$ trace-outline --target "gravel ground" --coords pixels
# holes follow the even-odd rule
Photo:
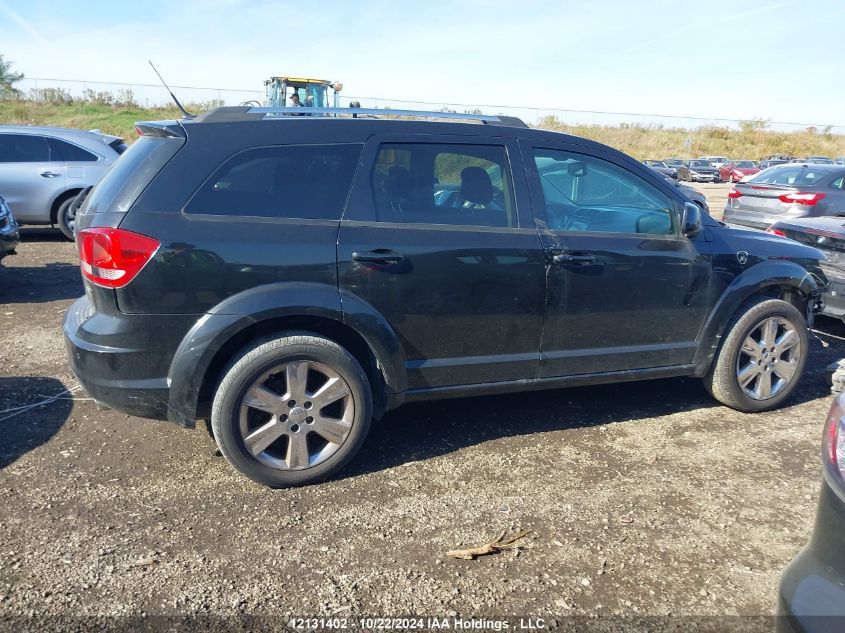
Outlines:
[[[780,571],[809,538],[820,481],[819,444],[829,397],[823,366],[845,355],[844,327],[824,319],[802,384],[785,409],[748,416],[715,404],[697,380],[678,379],[409,405],[391,413],[374,428],[368,443],[351,467],[332,481],[307,488],[271,491],[240,477],[217,453],[205,429],[188,430],[99,408],[79,390],[66,365],[59,326],[65,309],[82,292],[73,246],[47,231],[27,230],[18,254],[0,268],[0,530],[0,628],[18,629],[33,616],[118,616],[371,615],[502,616],[583,617],[674,616],[763,616],[772,614]],[[449,559],[446,550],[483,543],[504,531],[531,530],[526,547],[468,562]],[[8,409],[30,404],[36,406],[10,418]]]

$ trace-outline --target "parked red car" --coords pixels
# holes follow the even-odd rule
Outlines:
[[[738,182],[747,176],[751,176],[759,172],[760,170],[755,162],[750,160],[729,161],[718,168],[720,177],[722,181],[733,182]]]

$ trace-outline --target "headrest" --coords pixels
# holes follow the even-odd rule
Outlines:
[[[494,192],[491,180],[488,173],[480,167],[474,166],[463,168],[461,175],[461,194],[464,200],[479,205],[487,205],[492,201]]]

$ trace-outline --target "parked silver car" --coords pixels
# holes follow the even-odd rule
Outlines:
[[[836,165],[790,163],[765,169],[745,182],[737,183],[729,193],[723,219],[727,223],[765,230],[779,220],[823,216],[845,216],[845,167]]]
[[[23,126],[0,126],[0,191],[20,224],[48,224],[58,227],[69,239],[73,239],[73,218],[70,212],[72,201],[80,191],[97,183],[126,148],[122,138],[97,132],[59,128]]]

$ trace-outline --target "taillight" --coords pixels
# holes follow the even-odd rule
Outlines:
[[[798,192],[794,193],[787,193],[779,196],[779,200],[786,203],[795,203],[809,206],[813,206],[826,197],[826,194],[821,192],[807,193]]]
[[[730,199],[736,199],[742,196],[742,193],[736,190],[737,189],[732,189],[732,190],[728,192],[727,197]]]
[[[152,257],[160,244],[158,240],[122,229],[101,227],[85,229],[78,232],[77,240],[83,277],[98,285],[109,288],[120,288],[129,283]]]
[[[828,472],[833,475],[840,487],[845,487],[845,408],[843,408],[843,395],[839,395],[834,401],[828,414],[827,422],[824,439],[823,455]]]
[[[779,229],[772,227],[770,227],[765,230],[765,232],[775,235],[783,237],[787,237],[786,236],[785,232]]]

